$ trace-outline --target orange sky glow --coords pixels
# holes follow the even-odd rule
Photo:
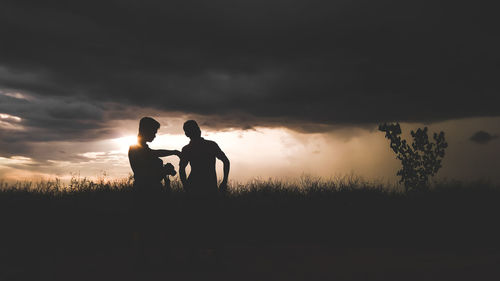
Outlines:
[[[258,127],[251,130],[231,130],[217,131],[203,128],[203,137],[217,142],[231,160],[230,180],[242,182],[257,178],[262,179],[273,178],[284,179],[297,178],[304,174],[326,178],[353,174],[368,180],[387,181],[396,182],[395,174],[399,166],[383,134],[375,129],[345,128],[326,133],[301,133],[283,128],[272,128]],[[122,124],[124,128],[122,136],[115,138],[82,143],[73,142],[49,143],[41,148],[45,150],[55,147],[67,150],[80,150],[75,160],[49,160],[45,163],[38,163],[30,158],[21,156],[0,157],[0,178],[7,180],[23,180],[59,178],[65,181],[75,175],[81,177],[115,179],[127,178],[131,173],[127,156],[128,147],[136,141],[134,121]],[[471,142],[468,138],[479,127],[492,131],[498,130],[499,118],[476,118],[430,124],[430,132],[444,130],[449,144],[443,167],[439,174],[441,178],[472,180],[481,179],[500,181],[495,168],[500,165],[499,142],[495,141],[485,145],[479,145]],[[160,129],[156,139],[150,144],[150,148],[181,149],[189,140],[177,127],[179,122],[173,121]],[[408,139],[409,130],[424,126],[421,124],[402,124],[403,131]],[[174,156],[163,158],[164,162],[171,162],[178,169],[178,159]],[[217,169],[218,175],[222,176],[222,165],[218,162]]]

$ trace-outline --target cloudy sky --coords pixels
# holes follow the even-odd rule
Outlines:
[[[432,131],[445,131],[449,145],[441,177],[471,180],[480,178],[500,181],[497,171],[500,166],[500,110],[499,106],[500,40],[497,29],[500,23],[494,8],[485,1],[368,1],[364,0],[316,1],[312,0],[220,1],[43,1],[3,0],[0,7],[0,178],[15,179],[42,176],[66,177],[73,173],[95,177],[104,172],[111,177],[125,177],[130,171],[125,152],[137,133],[138,120],[143,116],[154,116],[163,125],[152,147],[179,149],[189,141],[182,134],[182,122],[189,118],[198,119],[206,138],[216,140],[232,161],[232,178],[242,180],[257,177],[287,177],[307,173],[326,176],[354,173],[369,178],[393,179],[398,165],[383,134],[376,130],[378,122],[402,121],[404,131],[428,125]],[[175,163],[176,158],[165,158]]]

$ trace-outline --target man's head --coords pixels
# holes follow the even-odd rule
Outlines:
[[[153,141],[160,126],[160,123],[158,122],[154,119],[150,117],[144,117],[140,120],[139,127],[139,132],[138,136],[145,142],[149,142]]]
[[[192,120],[189,120],[184,123],[183,128],[186,136],[192,139],[200,138],[201,136],[201,131],[196,121]]]

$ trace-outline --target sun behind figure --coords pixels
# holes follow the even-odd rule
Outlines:
[[[137,142],[137,136],[130,135],[132,136],[126,136],[118,138],[112,139],[112,141],[116,144],[117,148],[117,150],[123,153],[127,153],[130,146],[136,144]]]

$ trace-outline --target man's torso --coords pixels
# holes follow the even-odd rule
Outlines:
[[[189,184],[197,187],[206,186],[209,188],[217,187],[217,180],[215,167],[216,157],[219,148],[215,142],[206,140],[202,138],[196,141],[192,141],[182,149],[182,156],[190,163],[191,171],[188,180]]]

